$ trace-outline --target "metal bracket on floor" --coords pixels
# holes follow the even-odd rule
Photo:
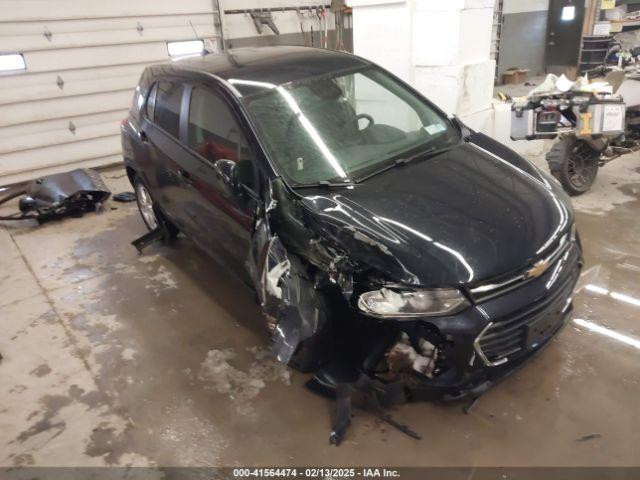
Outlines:
[[[160,225],[159,226],[131,242],[132,245],[137,249],[140,254],[144,248],[145,248],[152,243],[159,240],[163,240],[166,236],[165,228]]]
[[[463,406],[463,412],[468,415],[470,414],[472,410],[478,402],[480,400],[481,396],[476,396],[471,399],[467,404]]]
[[[330,435],[330,444],[338,445],[342,442],[351,423],[353,394],[362,394],[362,409],[371,413],[384,422],[413,439],[420,440],[422,436],[406,425],[393,419],[384,409],[405,401],[403,384],[399,383],[384,384],[366,375],[362,374],[354,384],[339,384],[336,393],[336,401],[334,421]]]

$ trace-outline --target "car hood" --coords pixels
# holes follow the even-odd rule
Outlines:
[[[526,267],[551,249],[573,221],[573,214],[566,195],[525,160],[505,147],[483,136],[474,143],[465,143],[434,157],[390,169],[351,187],[338,190],[317,189],[306,191],[302,201],[316,219],[324,235],[332,238],[352,260],[381,272],[387,281],[424,286],[443,286],[471,284]]]

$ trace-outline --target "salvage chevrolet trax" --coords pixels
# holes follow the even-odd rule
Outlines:
[[[345,53],[302,47],[268,47],[202,55],[147,68],[140,79],[129,116],[121,125],[124,162],[146,226],[170,238],[182,232],[255,289],[278,359],[301,370],[317,372],[312,384],[329,393],[339,385],[370,380],[381,386],[400,385],[405,399],[451,399],[478,395],[544,346],[559,331],[572,307],[572,295],[583,260],[569,201],[558,184],[508,148],[443,113],[413,88],[371,62]]]

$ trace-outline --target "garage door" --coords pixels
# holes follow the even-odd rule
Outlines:
[[[203,39],[207,48],[217,48],[220,31],[216,0],[0,0],[0,53],[22,54],[26,69],[0,72],[0,185],[5,185],[80,166],[101,166],[121,161],[119,131],[119,123],[125,117],[132,98],[132,93],[143,67],[168,58],[167,42]]]

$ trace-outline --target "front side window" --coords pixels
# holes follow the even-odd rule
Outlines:
[[[154,122],[168,133],[179,139],[179,133],[180,113],[183,89],[182,85],[164,81],[157,82],[157,90],[155,94]]]
[[[283,86],[277,86],[266,83],[230,80],[243,94],[243,100],[259,131],[269,153],[281,173],[295,185],[306,185],[326,181],[355,181],[381,168],[398,158],[423,150],[445,148],[460,141],[460,133],[447,118],[435,110],[423,100],[387,74],[373,66],[353,73],[329,75]]]
[[[218,160],[226,159],[236,162],[239,181],[249,187],[253,187],[254,180],[252,156],[246,139],[237,120],[223,99],[215,93],[205,88],[197,87],[192,90],[189,110],[188,141],[189,147],[206,159],[214,163]]]

